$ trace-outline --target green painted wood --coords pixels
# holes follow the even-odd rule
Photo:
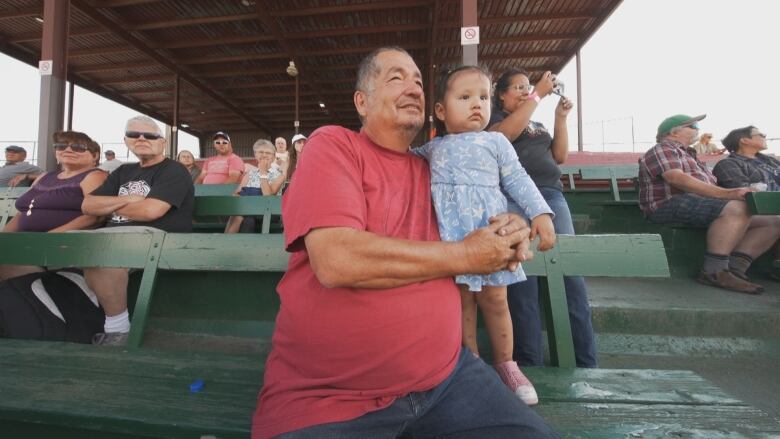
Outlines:
[[[0,189],[0,199],[14,199],[14,200],[22,195],[30,189],[30,187],[4,187]]]
[[[253,216],[258,216],[268,214],[281,215],[281,197],[271,196],[248,196],[244,197],[238,196],[195,196],[194,217],[209,216],[228,216],[232,215]]]
[[[140,347],[143,335],[146,328],[146,323],[153,291],[155,287],[157,275],[157,270],[165,236],[165,232],[157,232],[152,235],[152,239],[150,244],[142,277],[134,310],[131,329],[128,340],[128,347],[131,349],[137,349]]]
[[[625,179],[633,179],[638,177],[638,165],[628,165],[626,166],[616,166],[604,167],[600,166],[582,167],[580,173],[582,180],[608,180],[610,185],[610,191],[615,202],[621,200],[618,184],[618,180]]]
[[[288,254],[284,251],[284,239],[282,234],[235,234],[231,235],[217,234],[168,234],[164,243],[159,265],[160,269],[179,270],[220,271],[285,271],[287,267]]]
[[[142,268],[146,266],[146,259],[153,234],[145,233],[93,233],[87,232],[49,233],[19,232],[0,234],[0,248],[14,250],[0,252],[0,263],[62,267],[111,267]]]
[[[746,194],[746,200],[751,214],[758,215],[780,215],[780,192],[754,192]]]
[[[545,317],[551,365],[559,367],[570,368],[576,367],[575,355],[572,336],[565,288],[562,267],[558,262],[559,258],[560,244],[544,254],[546,276],[539,278],[540,300]]]
[[[669,277],[669,271],[662,239],[658,234],[639,234],[635,235],[558,235],[557,245],[559,253],[559,259],[550,262],[560,264],[564,275],[569,276],[637,277]]]
[[[203,196],[231,196],[235,191],[238,185],[236,184],[198,184],[194,186],[194,192],[196,197]]]
[[[580,168],[576,166],[572,167],[573,166],[561,166],[560,168],[562,175],[568,179],[569,187],[569,191],[572,192],[576,190],[575,181],[575,175],[579,174]]]

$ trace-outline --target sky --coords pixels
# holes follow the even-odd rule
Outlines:
[[[625,0],[581,50],[582,78],[583,141],[585,151],[644,151],[653,145],[658,124],[665,118],[675,114],[708,115],[700,124],[703,132],[713,132],[715,140],[723,138],[731,129],[753,124],[769,136],[769,152],[780,155],[780,121],[776,107],[780,92],[780,58],[773,43],[778,38],[774,28],[780,13],[780,1],[744,0],[737,2],[702,0]],[[40,78],[35,69],[0,53],[0,94],[3,104],[0,109],[0,147],[14,143],[31,149],[37,137]],[[106,148],[114,149],[121,160],[126,153],[122,140],[125,121],[135,115],[135,111],[76,87],[73,129],[87,133]],[[557,75],[566,85],[566,94],[578,105],[576,98],[576,67],[574,59]],[[543,100],[533,117],[551,128],[556,100],[553,95]],[[197,138],[180,131],[179,150],[188,149],[198,154]],[[576,114],[574,110],[569,116],[570,149],[577,149]]]

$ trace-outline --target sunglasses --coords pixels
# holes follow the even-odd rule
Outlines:
[[[56,143],[53,145],[55,150],[60,152],[64,151],[70,147],[72,152],[81,153],[88,151],[87,145],[83,144]]]
[[[143,132],[133,131],[128,131],[125,133],[125,137],[133,139],[138,139],[143,136],[147,140],[157,140],[162,138],[164,136],[154,133]]]
[[[215,140],[213,143],[216,145],[228,145],[230,142],[223,140]]]
[[[698,124],[694,123],[695,124],[688,125],[688,127],[694,129],[699,130],[700,128]]]

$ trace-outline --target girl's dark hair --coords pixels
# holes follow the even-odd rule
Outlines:
[[[500,97],[502,93],[506,92],[510,85],[511,80],[514,76],[523,75],[530,79],[529,73],[525,70],[520,68],[509,68],[501,74],[494,86],[493,103],[493,111],[501,111],[503,108],[503,103]]]
[[[721,141],[725,148],[731,153],[739,151],[740,140],[743,138],[750,138],[752,130],[757,129],[756,127],[751,125],[746,127],[735,129],[728,133]]]
[[[491,79],[491,73],[484,68],[479,66],[463,65],[452,69],[444,70],[440,71],[435,82],[434,95],[434,104],[443,102],[450,83],[457,74],[464,72],[478,72],[485,76],[490,83]],[[447,134],[445,123],[436,117],[434,110],[433,119],[437,137],[440,137]]]

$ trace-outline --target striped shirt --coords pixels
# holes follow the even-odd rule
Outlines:
[[[685,146],[680,143],[666,139],[652,147],[639,161],[639,201],[640,207],[646,216],[650,215],[667,200],[676,195],[682,194],[685,192],[669,184],[662,176],[664,172],[675,169],[679,169],[686,174],[703,182],[716,185],[717,181],[706,165],[701,162],[692,154],[687,151]]]

